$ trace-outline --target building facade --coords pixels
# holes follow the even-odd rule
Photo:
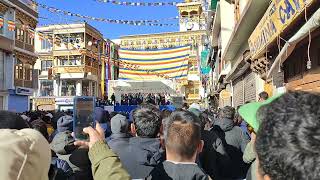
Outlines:
[[[210,97],[216,100],[215,105],[220,107],[227,106],[227,105],[237,107],[245,103],[245,102],[256,101],[258,93],[264,90],[264,84],[261,78],[250,69],[250,66],[247,62],[249,55],[249,50],[248,39],[254,29],[263,15],[269,4],[265,1],[258,1],[236,0],[237,1],[219,0],[216,5],[215,16],[208,29],[207,28],[208,34],[212,48],[211,58],[208,58],[208,63],[212,69],[211,70],[209,87],[206,89],[210,90]]]
[[[0,2],[0,109],[2,109],[17,112],[22,112],[30,110],[30,99],[36,86],[33,82],[37,81],[37,75],[34,70],[34,66],[37,56],[34,51],[34,29],[36,28],[38,16],[37,6],[32,1],[24,0],[4,0]]]
[[[94,96],[98,98],[102,98],[106,95],[105,90],[109,69],[110,61],[114,61],[114,54],[110,60],[110,43],[105,41],[102,34],[93,27],[86,23],[76,23],[74,24],[59,24],[40,27],[36,28],[36,50],[39,55],[39,58],[37,62],[37,69],[39,69],[39,88],[33,99],[33,109],[42,109],[51,110],[58,109],[62,110],[67,109],[71,109],[73,105],[73,98],[76,96]]]
[[[319,49],[317,45],[319,38],[319,23],[320,18],[319,1],[272,0],[271,3],[264,1],[256,1],[238,0],[232,1],[224,0],[220,0],[217,4],[213,21],[206,21],[213,24],[207,28],[207,35],[213,48],[211,58],[208,58],[208,64],[212,68],[210,74],[209,82],[210,95],[214,96],[217,102],[216,106],[222,107],[228,105],[237,107],[247,102],[257,101],[259,92],[265,91],[271,96],[274,94],[284,92],[291,90],[320,91],[319,66]]]
[[[281,0],[279,1],[272,1],[258,25],[253,32],[248,40],[250,48],[250,68],[257,74],[259,74],[269,86],[270,91],[274,93],[282,92],[290,90],[298,90],[316,92],[320,91],[320,57],[318,45],[319,43],[319,26],[320,16],[320,2],[315,0],[305,1]],[[284,14],[290,14],[287,16]]]
[[[203,9],[201,3],[197,1],[195,2],[187,1],[184,3],[179,3],[177,6],[179,14],[179,21],[180,31],[176,32],[153,34],[140,35],[128,36],[124,36],[120,38],[121,42],[120,47],[124,49],[139,50],[139,49],[148,50],[167,49],[184,46],[190,46],[190,50],[188,64],[188,71],[187,82],[178,82],[178,92],[186,97],[187,102],[191,103],[194,102],[198,102],[204,96],[204,92],[201,81],[200,68],[200,61],[201,53],[204,49],[203,43],[204,39],[205,31],[205,22]]]

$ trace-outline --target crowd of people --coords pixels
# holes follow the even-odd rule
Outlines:
[[[169,103],[169,96],[168,94],[152,93],[130,93],[128,94],[122,94],[121,97],[121,105],[139,105],[143,103],[147,103],[155,105],[168,105]]]
[[[147,103],[155,105],[170,105],[171,103],[169,99],[170,99],[170,95],[166,93],[129,93],[127,94],[121,94],[121,98],[120,102],[116,101],[116,99],[115,94],[112,94],[109,99],[109,97],[105,97],[104,99],[97,99],[97,105],[100,106],[112,106],[123,105],[127,106],[136,105],[140,105],[144,103]]]
[[[82,129],[90,138],[86,141],[79,141],[74,139],[72,130],[73,120],[71,112],[30,112],[19,114],[0,110],[0,153],[2,158],[0,172],[0,179],[11,180],[15,179],[36,180],[88,180],[92,179],[99,180],[109,179],[116,180],[136,179],[159,180],[238,180],[242,179],[253,180],[315,180],[320,179],[320,169],[318,165],[320,150],[320,94],[305,92],[290,92],[270,97],[264,92],[259,94],[259,100],[255,102],[249,102],[237,108],[226,106],[213,113],[202,109],[196,104],[171,111],[167,109],[160,111],[157,106],[149,103],[143,103],[130,113],[131,122],[123,114],[115,112],[109,113],[99,107],[95,108],[96,127],[89,127]]]

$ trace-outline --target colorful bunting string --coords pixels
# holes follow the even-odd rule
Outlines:
[[[117,5],[130,6],[175,6],[179,3],[182,3],[180,2],[128,2],[112,0],[95,0],[95,1],[103,3],[109,3]]]
[[[175,17],[163,19],[153,20],[119,20],[104,18],[100,18],[84,15],[63,10],[54,7],[50,7],[48,6],[43,4],[37,3],[38,6],[52,13],[58,13],[63,14],[67,16],[76,17],[80,18],[85,19],[102,22],[109,23],[118,24],[122,24],[138,26],[178,26],[178,24],[172,23],[159,23],[160,21],[165,20],[174,20],[179,19],[179,17]]]

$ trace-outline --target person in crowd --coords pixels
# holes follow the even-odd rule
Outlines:
[[[165,131],[164,135],[165,139],[166,157],[166,161],[160,164],[152,171],[147,179],[156,180],[156,179],[163,180],[175,179],[194,180],[203,180],[210,179],[199,166],[195,163],[197,156],[202,150],[203,146],[203,142],[201,139],[201,123],[198,117],[196,117],[193,113],[185,111],[179,111],[171,113],[171,115],[166,121]]]
[[[116,101],[116,98],[114,92],[111,96],[111,103],[115,105]]]
[[[260,93],[259,93],[258,97],[259,95],[259,100],[257,101],[261,102],[266,101],[269,97],[268,93],[264,91]]]
[[[244,121],[242,117],[239,113],[239,108],[242,106],[238,106],[235,114],[234,120],[234,124],[237,126],[239,126],[246,135],[251,138],[251,135],[248,129],[248,125],[246,121]]]
[[[260,106],[258,109],[256,119],[261,122],[257,134],[255,146],[256,148],[258,163],[258,180],[273,180],[302,179],[315,180],[320,179],[319,154],[319,135],[320,123],[319,119],[320,115],[320,94],[305,92],[298,92],[288,92],[275,99],[269,104]]]
[[[20,115],[23,120],[27,122],[31,121],[30,120],[30,117],[27,116],[26,113],[24,113]]]
[[[227,106],[219,110],[219,118],[215,122],[214,126],[212,130],[215,131],[222,141],[225,147],[226,152],[230,159],[230,164],[229,168],[222,168],[221,172],[224,178],[237,179],[245,178],[249,165],[243,162],[243,153],[247,144],[248,144],[250,140],[248,136],[242,131],[240,127],[235,126],[234,122],[235,110],[233,107]],[[222,164],[218,166],[222,166]]]
[[[78,147],[74,145],[74,139],[72,135],[72,132],[67,130],[63,132],[59,132],[54,138],[50,145],[55,154],[53,155],[52,164],[56,167],[54,168],[58,168],[62,170],[64,175],[69,178],[82,179],[88,179],[88,180],[92,179],[92,176],[90,168],[90,163],[87,149],[81,148],[83,147]]]
[[[0,179],[7,180],[48,180],[48,175],[50,164],[51,156],[50,147],[46,139],[38,132],[36,130],[30,129],[15,130],[11,129],[0,129],[0,154],[1,158],[0,169]]]
[[[221,179],[222,175],[220,172],[222,168],[227,166],[230,161],[223,144],[222,141],[215,131],[211,131],[212,122],[209,119],[208,115],[205,113],[200,113],[199,118],[201,122],[201,139],[203,140],[204,144],[203,150],[199,155],[200,164],[201,166],[208,175],[213,179]]]
[[[65,115],[63,112],[58,112],[60,111],[53,113],[53,117],[51,121],[51,124],[54,130],[50,136],[49,134],[49,142],[51,142],[56,134],[58,133],[58,121],[61,117]]]
[[[247,124],[247,131],[250,132],[251,140],[247,145],[244,152],[243,157],[244,162],[250,164],[252,164],[251,165],[247,174],[246,179],[249,180],[253,180],[257,179],[257,162],[256,158],[257,158],[255,147],[254,149],[256,138],[256,134],[259,128],[259,126],[261,122],[256,119],[256,115],[257,107],[268,104],[278,97],[279,96],[275,96],[270,98],[269,98],[264,101],[260,101],[251,103],[247,103],[238,109],[239,117],[243,119]]]
[[[72,131],[73,129],[73,117],[70,115],[66,114],[62,116],[58,119],[57,124],[57,131],[59,132]]]
[[[182,108],[184,110],[188,110],[189,109],[189,105],[187,103],[183,103]]]
[[[25,128],[29,128],[29,126],[27,122],[20,116],[15,113],[7,111],[2,110],[1,112],[0,110],[0,129],[15,129],[20,130]]]
[[[109,112],[104,110],[104,109],[100,107],[96,107],[95,110],[95,117],[96,121],[98,121],[99,122],[101,126],[105,131],[106,138],[110,136],[111,134],[110,120],[110,116]]]
[[[125,168],[133,179],[145,178],[157,164],[161,163],[164,159],[163,155],[163,151],[161,148],[160,140],[157,138],[159,134],[160,130],[161,122],[160,111],[155,106],[148,104],[144,104],[135,109],[132,113],[132,118],[133,122],[131,125],[131,133],[136,136],[129,139],[129,145],[120,152],[115,152],[120,155],[120,158]]]
[[[49,136],[46,123],[44,121],[40,120],[36,120],[31,122],[31,127],[36,130],[40,132],[45,138],[46,139],[49,141]]]
[[[122,153],[126,153],[126,151],[122,151],[129,145],[129,140],[130,136],[128,133],[128,121],[125,116],[124,116],[120,114],[116,114],[111,120],[111,129],[112,133],[107,142],[111,149],[121,157],[124,156]]]
[[[53,115],[50,113],[45,113],[45,114],[42,118],[42,119],[46,124],[49,137],[52,133],[54,133],[54,129],[55,130],[53,127],[52,122]]]
[[[77,146],[85,147],[89,149],[89,158],[91,162],[92,166],[92,173],[95,180],[106,180],[110,179],[115,180],[131,180],[129,175],[123,167],[118,157],[109,147],[104,140],[105,138],[104,131],[98,122],[96,124],[96,129],[89,127],[83,129],[83,131],[89,135],[89,141],[76,141],[74,144]]]

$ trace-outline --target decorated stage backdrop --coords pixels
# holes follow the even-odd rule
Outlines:
[[[119,79],[128,80],[151,80],[172,79],[183,80],[187,79],[188,69],[188,63],[190,51],[190,46],[183,46],[181,47],[177,47],[165,49],[149,50],[136,50],[120,49],[119,53],[121,61],[123,61],[129,64],[136,65],[135,68],[126,67],[126,66],[120,68]]]

